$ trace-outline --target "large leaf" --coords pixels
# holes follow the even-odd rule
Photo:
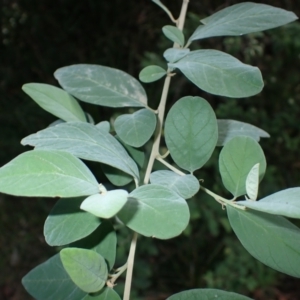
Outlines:
[[[22,283],[27,292],[35,298],[33,299],[42,300],[81,300],[87,294],[76,286],[67,273],[62,265],[59,254],[57,254],[45,262],[39,265],[33,269],[22,279]]]
[[[246,194],[246,180],[249,173],[253,166],[258,163],[260,164],[259,171],[259,181],[261,181],[265,172],[266,168],[266,162],[265,157],[263,151],[258,143],[253,139],[249,137],[237,136],[230,140],[223,148],[220,154],[219,161],[219,168],[223,183],[227,190],[229,191],[236,197]]]
[[[164,186],[149,184],[138,188],[129,194],[128,201],[119,213],[118,216],[124,224],[133,230],[145,236],[158,238],[161,239],[166,239],[174,237],[180,234],[186,227],[189,221],[189,209],[185,200]]]
[[[120,70],[97,65],[79,64],[65,67],[58,69],[54,74],[55,78],[59,81],[60,85],[69,93],[82,101],[98,105],[113,107],[142,107],[147,105],[147,96],[141,84],[134,78],[128,74]]]
[[[117,133],[120,139],[127,144],[134,147],[140,147],[144,145],[151,137],[156,127],[156,115],[151,111],[147,109],[142,109],[137,111],[132,114],[124,114],[119,116],[115,121],[114,126]]]
[[[167,298],[167,300],[214,300],[218,299],[223,300],[251,300],[250,298],[231,292],[224,291],[215,289],[192,289],[175,294]]]
[[[199,190],[200,186],[199,182],[195,176],[191,175],[186,175],[182,176],[171,171],[165,170],[160,170],[162,171],[158,171],[151,173],[150,178],[150,180],[152,184],[156,184],[164,186],[175,192],[181,197],[185,199],[188,199],[195,195]]]
[[[183,47],[184,45],[185,38],[181,30],[174,26],[168,25],[167,25],[162,28],[162,30],[163,32],[166,37],[173,42],[178,44],[179,45]]]
[[[139,177],[138,169],[134,161],[129,156],[125,150],[113,136],[91,124],[79,122],[71,122],[57,125],[53,127],[47,128],[34,134],[28,136],[20,142],[24,145],[29,145],[34,146],[40,149],[53,149],[67,151],[80,158],[88,160],[95,161],[110,165],[119,169],[137,178]]]
[[[76,99],[75,99],[69,94],[65,91],[59,88],[47,84],[33,83],[25,84],[22,88],[24,92],[30,96],[35,102],[45,110],[56,116],[61,119],[67,121],[79,121],[86,122],[86,119],[84,111],[81,108]]]
[[[175,103],[168,113],[165,124],[165,137],[167,146],[173,159],[177,165],[186,170],[192,172],[202,167],[207,162],[216,146],[218,135],[217,121],[213,109],[204,98],[187,96],[182,98]]]
[[[35,150],[26,152],[18,156],[0,169],[0,192],[18,196],[65,197],[74,197],[95,194],[99,191],[97,180],[83,162],[71,154],[63,151]]]
[[[218,129],[219,135],[218,139],[217,146],[223,146],[231,139],[236,136],[247,136],[251,137],[257,141],[259,141],[261,137],[264,138],[269,138],[270,136],[268,133],[261,129],[253,125],[246,123],[234,120],[217,119],[218,125]]]
[[[237,202],[243,205],[254,210],[260,211],[271,214],[280,215],[292,218],[300,218],[300,188],[299,187],[295,188],[291,188],[275,193],[255,202],[253,201],[243,201]]]
[[[223,52],[215,50],[199,50],[195,51],[192,51],[183,58],[177,62],[167,64],[172,68],[177,68],[192,82],[201,89],[212,94],[236,98],[240,98],[252,96],[259,93],[263,87],[263,80],[260,70],[256,67],[244,64],[232,56]]]
[[[85,212],[80,209],[80,205],[85,198],[81,197],[79,198],[72,198],[60,199],[55,205],[51,211],[45,222],[44,227],[44,233],[46,241],[49,245],[54,246],[58,246],[65,245],[83,238],[87,236],[93,232],[101,223],[100,219],[89,213]]]
[[[298,19],[294,13],[282,9],[267,5],[249,2],[243,3],[233,5],[221,10],[214,14],[200,21],[205,25],[200,25],[189,39],[191,41],[208,37],[219,36],[238,36],[249,33],[261,31],[277,27],[289,23]]]
[[[295,277],[300,277],[300,229],[283,217],[264,213],[256,211],[242,210],[227,206],[228,217],[231,225],[235,233],[242,244],[250,254],[263,263],[276,270]]]
[[[96,252],[91,250],[76,248],[66,248],[60,251],[60,257],[63,265],[65,269],[71,278],[77,286],[87,293],[91,293],[100,291],[104,286],[107,279],[108,274],[106,262],[102,256]]]
[[[121,300],[121,299],[117,292],[112,289],[113,288],[106,287],[99,292],[100,293],[86,295],[82,300]]]

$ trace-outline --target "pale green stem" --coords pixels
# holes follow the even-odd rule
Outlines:
[[[167,162],[161,157],[156,157],[156,159],[166,166],[171,170],[176,173],[182,176],[186,175],[186,174],[179,170],[178,169]]]
[[[113,288],[115,282],[123,273],[127,268],[127,261],[125,264],[117,269],[116,268],[116,273],[114,274],[110,274],[109,276],[111,279],[107,281],[107,286],[110,286],[108,287]]]

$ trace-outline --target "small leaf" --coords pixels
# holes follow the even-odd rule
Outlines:
[[[217,146],[223,146],[231,139],[236,136],[247,136],[251,137],[257,141],[258,142],[259,142],[260,138],[269,138],[270,136],[268,133],[261,129],[253,125],[239,121],[231,120],[217,119],[218,125],[218,131],[219,135],[218,139]]]
[[[12,195],[21,196],[52,197],[74,197],[91,195],[99,192],[98,183],[93,175],[83,162],[69,153],[61,151],[37,150],[26,152],[18,156],[0,169],[0,192]]]
[[[175,294],[167,298],[166,300],[214,300],[218,299],[223,300],[251,300],[251,299],[245,296],[230,292],[214,289],[192,289]]]
[[[182,176],[171,171],[165,170],[161,170],[163,171],[158,171],[151,173],[150,178],[151,183],[153,184],[157,184],[163,186],[164,186],[175,192],[181,197],[185,199],[188,199],[194,196],[199,190],[200,186],[199,182],[195,176],[191,175],[186,175]]]
[[[141,147],[150,139],[154,132],[156,127],[156,115],[151,111],[147,109],[141,109],[132,114],[124,114],[119,116],[115,121],[114,126],[117,133],[120,139],[127,144],[134,147]]]
[[[165,51],[163,55],[164,57],[168,62],[172,63],[176,62],[186,56],[190,51],[190,49],[186,49],[170,48]]]
[[[300,229],[283,217],[264,213],[256,211],[242,210],[227,206],[228,217],[231,225],[235,233],[242,244],[249,253],[264,264],[276,270],[292,276],[300,278]],[[251,202],[255,204],[259,202]]]
[[[195,51],[192,51],[179,61],[175,63],[170,63],[167,65],[171,68],[177,68],[192,82],[201,89],[211,94],[225,96],[227,97],[240,98],[252,96],[257,94],[263,89],[263,80],[260,70],[256,67],[244,64],[232,56],[223,52],[215,50],[199,50]]]
[[[300,188],[299,187],[295,188],[292,188],[281,191],[268,196],[256,202],[250,201],[239,201],[238,203],[255,210],[271,214],[280,215],[292,218],[300,218]]]
[[[214,111],[208,102],[204,98],[187,96],[177,101],[170,110],[167,116],[165,124],[165,137],[167,146],[173,159],[178,166],[185,170],[192,172],[202,167],[207,162],[215,148],[218,136],[217,135],[217,122]]]
[[[260,146],[256,141],[249,137],[237,136],[239,137],[235,137],[225,144],[220,154],[219,161],[219,168],[223,183],[227,190],[229,191],[236,197],[246,194],[246,179],[251,169],[254,165],[258,163],[260,164],[259,173],[259,181],[261,181],[265,172],[266,168],[266,162],[265,157],[263,151]]]
[[[141,85],[136,79],[123,71],[107,67],[97,65],[81,64],[60,68],[53,74],[63,88],[72,95],[82,101],[98,105],[113,107],[142,107],[147,105],[147,97],[143,87]]]
[[[38,300],[51,300],[55,299],[72,300],[81,300],[87,294],[77,287],[71,279],[68,274],[63,267],[59,254],[56,255],[50,258],[50,259],[31,270],[22,280],[22,284],[29,294]]]
[[[65,121],[79,121],[86,122],[86,119],[84,111],[81,108],[76,99],[75,99],[69,94],[65,91],[59,88],[47,84],[33,83],[25,84],[22,88],[24,92],[30,96],[38,105],[48,112],[61,119]]]
[[[107,279],[108,273],[106,264],[104,258],[100,255],[94,251],[85,249],[75,248],[63,248],[60,253],[60,257],[63,265],[65,269],[75,284],[84,291],[88,293],[98,292],[103,288]]]
[[[118,215],[119,219],[129,228],[145,236],[163,239],[171,238],[181,234],[188,224],[190,215],[188,206],[185,200],[167,188],[159,185],[149,184],[140,187],[131,192],[127,202]]]
[[[173,42],[178,44],[179,45],[183,47],[185,39],[183,34],[182,31],[177,28],[177,27],[169,25],[167,25],[162,28],[162,30],[163,32],[166,37]]]
[[[133,177],[126,173],[120,170],[115,168],[108,165],[102,165],[101,167],[103,172],[107,178],[113,185],[118,186],[124,186],[128,184],[133,181]]]
[[[106,287],[99,292],[95,294],[90,294],[85,296],[82,300],[121,300],[121,299],[117,292],[112,289],[113,288]]]
[[[148,66],[141,70],[141,71],[139,74],[139,78],[141,82],[148,83],[153,82],[158,80],[167,74],[166,69],[165,71],[162,67],[154,65],[150,65],[152,66]]]
[[[80,207],[81,209],[91,213],[92,214],[101,218],[105,218],[107,219],[112,217],[116,215],[120,211],[127,201],[128,192],[124,190],[112,190],[114,191],[109,191],[105,193],[93,195],[85,199],[82,203]]]
[[[171,19],[172,19],[172,14],[166,6],[159,0],[152,0],[152,2],[154,2],[156,4],[166,12]]]
[[[80,209],[80,205],[85,198],[81,197],[79,198],[71,198],[61,199],[57,201],[46,220],[44,226],[44,233],[46,241],[50,246],[58,246],[65,245],[83,238],[87,236],[93,232],[101,223],[100,219],[96,217],[91,214],[84,212]]]
[[[246,190],[247,194],[250,198],[249,200],[255,201],[257,199],[259,184],[259,163],[254,165],[248,174],[246,180]]]
[[[109,133],[110,129],[110,123],[107,121],[102,121],[95,125],[97,128],[106,132]]]
[[[200,25],[189,39],[190,41],[216,36],[239,36],[245,34],[262,31],[284,25],[299,18],[294,13],[268,5],[249,2],[233,5],[221,10],[214,14],[200,21],[205,25]]]

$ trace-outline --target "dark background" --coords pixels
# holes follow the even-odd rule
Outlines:
[[[170,24],[167,15],[149,0],[129,1],[115,0],[105,1],[89,0],[76,2],[69,0],[52,1],[48,0],[14,1],[2,0],[1,12],[0,81],[0,166],[6,163],[26,149],[19,144],[22,138],[47,126],[56,119],[39,107],[20,90],[24,83],[37,82],[57,85],[52,73],[59,67],[80,63],[99,64],[121,69],[136,77],[141,69],[148,64],[164,64],[161,53],[172,44],[163,37],[160,27]],[[132,299],[164,299],[169,295],[180,290],[201,287],[211,287],[225,289],[249,295],[256,299],[274,299],[283,300],[300,299],[299,280],[275,272],[251,258],[241,246],[230,230],[225,212],[217,204],[201,194],[198,199],[189,200],[192,222],[182,236],[168,241],[160,241],[141,238],[138,245]],[[261,69],[265,82],[264,92],[250,99],[227,99],[208,95],[200,91],[180,76],[174,79],[169,98],[169,105],[184,95],[202,96],[208,100],[216,111],[217,117],[241,120],[258,126],[270,133],[271,138],[260,141],[268,161],[268,169],[260,190],[261,197],[282,189],[300,185],[300,160],[299,156],[300,136],[300,61],[300,24],[296,22],[287,26],[261,33],[235,38],[230,37],[209,39],[194,44],[193,47],[214,48],[228,52],[243,61],[257,66]],[[32,299],[22,288],[21,279],[29,270],[49,257],[58,250],[46,245],[43,235],[43,223],[56,200],[12,197],[0,194],[0,299]],[[196,28],[200,19],[224,7],[242,1],[227,1],[191,0],[185,30],[187,36]],[[198,175],[205,180],[207,187],[226,196],[217,169],[217,151]],[[124,264],[131,234],[124,229],[120,234],[117,263]],[[94,116],[95,121],[110,120],[111,109],[82,104],[83,108]],[[156,107],[163,83],[159,82],[145,86],[151,106]],[[262,2],[293,11],[300,16],[300,1],[269,1]],[[181,0],[164,0],[176,17],[180,11]],[[121,279],[116,289],[123,288]]]

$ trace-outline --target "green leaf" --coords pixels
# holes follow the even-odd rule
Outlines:
[[[61,119],[67,121],[79,121],[86,122],[86,119],[84,111],[81,108],[76,99],[75,99],[69,94],[63,90],[59,88],[47,84],[33,83],[25,84],[22,88],[24,92],[30,96],[38,105],[48,112]]]
[[[182,176],[171,171],[165,170],[161,170],[163,171],[158,171],[151,173],[150,178],[150,180],[152,184],[156,184],[164,186],[175,192],[181,197],[185,199],[188,199],[195,195],[199,190],[200,186],[199,182],[195,176],[191,175],[186,175]]]
[[[129,194],[128,201],[119,213],[118,216],[121,221],[129,228],[145,236],[163,239],[171,238],[180,235],[188,224],[190,215],[188,206],[185,200],[167,188],[159,185],[150,184],[139,187]]]
[[[120,70],[97,65],[79,64],[60,68],[53,74],[63,88],[72,95],[82,101],[98,105],[113,107],[140,107],[147,106],[147,97],[143,87],[141,85],[137,80],[128,74]]]
[[[251,300],[251,298],[231,292],[224,291],[215,289],[192,289],[175,294],[167,298],[167,300],[214,300],[218,299],[223,300]]]
[[[153,65],[143,68],[139,74],[139,80],[145,83],[150,83],[158,80],[166,75],[168,73],[162,67],[154,65]]]
[[[80,209],[80,205],[85,198],[82,197],[78,198],[71,198],[61,199],[57,201],[46,220],[44,226],[44,233],[46,241],[50,246],[58,246],[65,245],[70,243],[81,239],[87,236],[93,232],[101,223],[100,219],[89,213],[84,212]]]
[[[176,62],[186,56],[190,51],[190,49],[186,49],[170,48],[165,51],[163,55],[165,59],[169,62],[173,63]]]
[[[88,160],[95,161],[110,165],[119,169],[137,178],[139,177],[138,169],[134,161],[129,156],[125,150],[113,136],[106,132],[88,123],[71,122],[57,125],[53,127],[47,128],[34,134],[28,136],[20,142],[24,145],[30,145],[40,149],[53,149],[67,151],[80,158]]]
[[[192,82],[201,89],[212,94],[235,98],[240,98],[252,96],[258,94],[262,89],[264,84],[260,70],[256,67],[244,64],[232,56],[223,52],[215,50],[198,50],[196,51],[192,51],[182,59],[175,63],[168,63],[169,67],[173,68],[177,68]]]
[[[179,45],[183,47],[184,45],[185,39],[183,34],[182,31],[177,28],[177,27],[169,25],[167,25],[162,28],[162,30],[163,32],[166,37],[173,42],[178,44]]]
[[[85,249],[75,248],[65,248],[60,251],[60,257],[63,265],[65,269],[75,284],[84,291],[88,293],[99,292],[104,286],[108,276],[108,272],[106,263],[104,259],[101,255],[94,251]]]
[[[239,137],[235,137],[225,144],[220,154],[219,161],[219,168],[223,183],[227,190],[229,191],[236,197],[246,194],[246,182],[247,176],[254,165],[258,163],[260,164],[259,175],[259,181],[261,181],[265,172],[266,168],[266,162],[265,157],[263,151],[258,143],[253,139],[249,137],[237,136]]]
[[[122,171],[108,165],[102,165],[101,168],[107,178],[113,185],[118,186],[124,186],[128,184],[133,181],[133,177],[128,174],[127,174]]]
[[[124,190],[112,190],[114,191],[109,191],[102,194],[97,194],[90,196],[83,201],[80,207],[81,209],[86,211],[98,217],[107,219],[112,217],[116,215],[120,211],[127,201],[128,192]]]
[[[262,31],[280,26],[294,21],[299,18],[292,12],[264,4],[253,3],[251,2],[242,3],[233,5],[221,10],[214,14],[200,21],[205,25],[200,25],[189,39],[190,42],[194,40],[217,36],[239,36],[245,34]]]
[[[251,137],[257,141],[258,142],[262,136],[262,138],[269,138],[270,136],[268,133],[261,129],[253,125],[246,123],[238,121],[232,120],[219,119],[217,120],[218,124],[218,131],[219,135],[218,139],[217,146],[223,146],[231,139],[236,136],[247,136]]]
[[[257,199],[259,184],[259,163],[254,165],[248,174],[246,180],[246,192],[250,199],[248,199],[254,201]]]
[[[217,122],[215,114],[209,103],[204,98],[187,96],[182,98],[175,103],[168,113],[165,124],[165,137],[167,146],[173,159],[177,165],[183,169],[193,172],[203,166],[207,162],[215,148],[218,136],[217,129]]]
[[[121,299],[117,292],[112,289],[113,288],[106,287],[99,292],[100,293],[86,295],[82,300],[121,300]]]
[[[59,254],[57,254],[45,262],[39,265],[33,269],[22,279],[22,283],[24,287],[31,296],[38,300],[81,300],[87,294],[84,292],[75,285],[63,267],[61,261]]]
[[[255,210],[271,214],[280,215],[292,218],[300,218],[300,188],[298,187],[296,188],[291,188],[275,193],[255,202],[251,201],[239,201],[238,203]]]
[[[156,127],[156,115],[151,111],[147,109],[141,109],[132,114],[124,114],[119,116],[115,121],[114,126],[117,133],[120,139],[127,144],[134,147],[141,147],[150,139],[153,134]]]
[[[97,180],[83,162],[69,153],[61,151],[37,150],[26,152],[18,156],[0,169],[0,192],[12,195],[21,196],[54,197],[74,197],[91,195],[99,192]]]
[[[108,133],[109,133],[110,129],[110,123],[107,121],[102,121],[95,125],[99,130],[102,130]]]
[[[169,16],[171,19],[172,15],[168,8],[159,0],[152,0],[152,2],[153,2],[163,9]]]
[[[88,236],[83,239],[73,243],[68,246],[72,247],[88,249],[92,250],[100,254],[106,261],[109,270],[111,270],[115,264],[117,240],[116,233],[111,223],[107,220],[103,220],[99,227]]]
[[[264,213],[256,211],[242,210],[227,206],[228,217],[231,225],[235,233],[242,244],[251,255],[266,265],[276,270],[295,277],[300,277],[300,229],[283,217]]]

